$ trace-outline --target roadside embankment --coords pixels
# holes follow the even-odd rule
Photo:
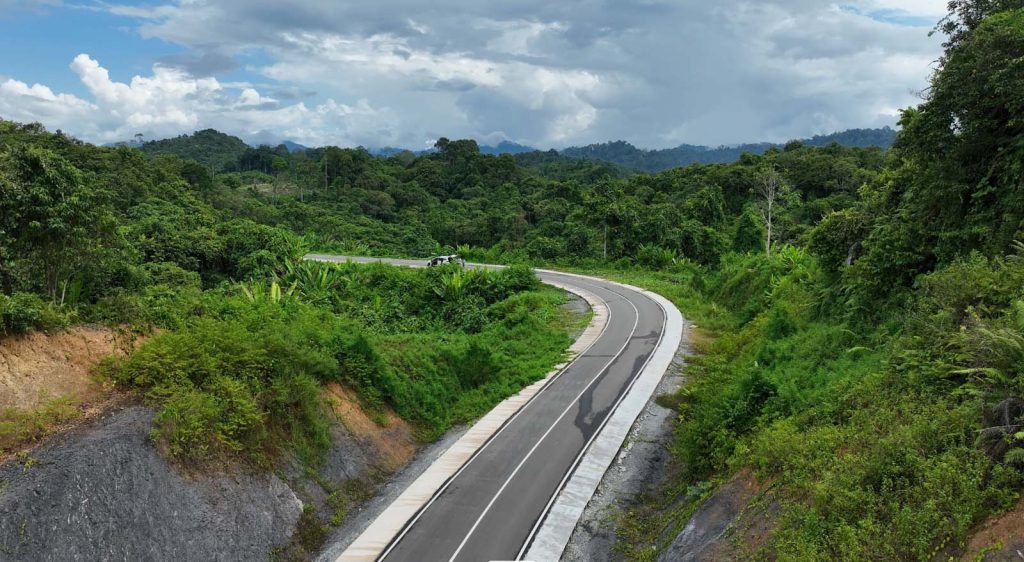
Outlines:
[[[330,408],[330,447],[313,466],[285,450],[268,470],[231,458],[196,466],[169,459],[154,443],[152,432],[155,413],[137,392],[118,391],[92,378],[93,367],[103,356],[119,352],[113,332],[102,328],[76,328],[66,333],[40,334],[0,340],[6,402],[40,409],[55,399],[93,405],[88,415],[74,414],[68,423],[56,424],[47,433],[34,436],[0,463],[0,560],[25,561],[50,560],[309,560],[330,536],[338,536],[366,521],[379,493],[386,495],[396,474],[441,450],[463,431],[456,428],[435,445],[423,446],[412,426],[387,408],[365,409],[354,391],[337,383],[324,384],[321,394]],[[575,319],[590,310],[572,298],[565,308]]]

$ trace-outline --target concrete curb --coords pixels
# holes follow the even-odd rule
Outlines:
[[[586,351],[600,336],[609,321],[607,304],[595,295],[581,288],[556,282],[544,281],[548,284],[567,290],[586,300],[593,310],[594,315],[589,325],[569,349],[571,358],[556,367],[542,379],[523,389],[520,393],[505,400],[485,415],[475,424],[434,463],[429,467],[363,531],[336,560],[336,562],[369,562],[377,559],[414,518],[477,453],[533,398],[549,383],[557,377],[574,359]]]
[[[614,460],[634,423],[651,397],[671,363],[682,338],[683,320],[681,313],[670,301],[655,293],[629,285],[615,283],[641,293],[655,301],[665,310],[666,320],[663,338],[643,369],[609,418],[607,423],[585,452],[575,470],[555,499],[528,548],[525,559],[548,562],[560,559],[584,510],[592,497],[610,465]]]

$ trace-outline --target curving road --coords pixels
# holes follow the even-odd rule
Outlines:
[[[667,313],[657,301],[635,290],[601,279],[538,271],[538,276],[545,282],[584,288],[606,304],[609,322],[593,344],[563,369],[537,395],[524,406],[440,489],[377,559],[390,561],[472,561],[521,559],[555,498],[588,446],[651,357],[665,335]],[[423,261],[313,255],[308,258],[323,261],[385,262],[394,265],[423,266]]]

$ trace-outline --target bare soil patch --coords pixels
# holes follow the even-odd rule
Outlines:
[[[334,409],[345,427],[360,443],[379,455],[380,464],[377,468],[388,473],[394,472],[407,463],[415,454],[418,447],[411,426],[387,408],[380,416],[371,417],[361,405],[354,392],[336,383],[332,383],[326,386],[326,392]]]
[[[969,540],[960,559],[965,562],[978,560],[991,561],[1024,561],[1024,498],[1014,508],[1003,514],[991,518],[980,526]]]
[[[115,331],[109,328],[97,326],[79,326],[66,331],[50,334],[39,332],[7,338],[0,340],[0,408],[36,409],[54,398],[70,397],[76,401],[90,401],[103,392],[103,385],[95,381],[90,374],[94,365],[103,357],[120,352],[120,339]]]

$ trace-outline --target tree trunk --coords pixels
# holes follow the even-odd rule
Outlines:
[[[606,222],[604,226],[603,249],[603,260],[607,262],[607,258],[608,230],[608,226]]]

